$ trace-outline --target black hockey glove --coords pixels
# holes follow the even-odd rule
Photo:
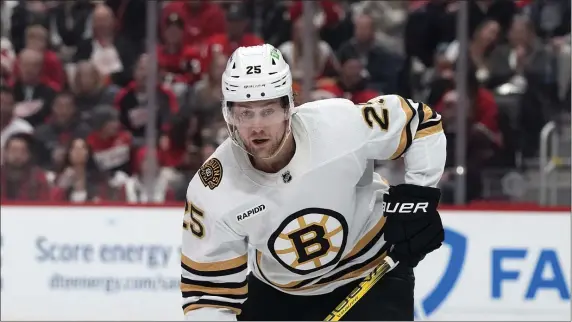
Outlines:
[[[390,188],[389,193],[384,196],[384,213],[387,218],[384,227],[385,242],[393,245],[390,255],[393,259],[403,265],[414,267],[429,253],[439,248],[444,240],[444,229],[437,208],[440,198],[440,190],[436,188],[426,187],[408,184],[401,184]]]

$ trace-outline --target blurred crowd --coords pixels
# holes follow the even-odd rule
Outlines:
[[[361,1],[326,0],[316,1],[312,28],[307,28],[302,19],[303,3],[299,1],[246,0],[242,1],[159,1],[157,5],[157,67],[149,63],[146,11],[154,2],[137,0],[13,1],[1,0],[1,138],[2,160],[0,191],[2,201],[36,201],[81,202],[114,201],[134,203],[184,201],[188,181],[228,134],[221,111],[221,77],[228,57],[237,47],[269,43],[279,48],[292,68],[295,92],[300,92],[304,78],[313,78],[314,87],[309,100],[341,96],[359,103],[382,94],[397,94],[424,102],[442,114],[449,144],[449,166],[454,163],[458,95],[456,91],[455,70],[460,48],[456,35],[459,2],[455,0]],[[570,111],[570,1],[558,0],[469,0],[468,93],[469,107],[467,119],[468,201],[482,198],[481,174],[483,169],[520,167],[520,159],[537,157],[539,132],[546,122]],[[303,62],[304,40],[309,34],[313,37],[314,71],[306,70]],[[149,74],[158,76],[155,112],[147,109]],[[390,177],[399,171],[399,165],[380,163],[378,170]],[[150,121],[155,121],[155,137],[149,138],[145,128]],[[449,169],[442,180],[445,184],[454,178]],[[147,178],[154,178],[152,190],[145,183]],[[157,149],[147,151],[150,138]]]

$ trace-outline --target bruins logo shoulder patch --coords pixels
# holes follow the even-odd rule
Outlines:
[[[339,213],[329,209],[317,208],[306,208],[288,216],[269,238],[267,246],[274,258],[286,269],[298,275],[305,275],[322,269],[338,263],[346,246],[348,233],[348,226],[344,217]]]
[[[221,162],[216,158],[211,158],[206,162],[202,165],[198,172],[200,179],[204,186],[209,188],[213,190],[220,185],[223,175],[223,168]]]

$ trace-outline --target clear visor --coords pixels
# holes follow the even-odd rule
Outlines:
[[[283,108],[280,104],[274,103],[258,106],[240,106],[240,102],[230,108],[226,106],[226,102],[224,102],[223,114],[226,121],[230,137],[234,144],[236,145],[249,155],[253,155],[245,146],[238,132],[251,133],[253,130],[258,131],[262,130],[268,134],[273,133],[273,126],[287,122],[286,131],[283,136],[280,146],[269,156],[264,159],[273,158],[282,149],[286,138],[291,131],[291,116],[292,102],[288,108]]]

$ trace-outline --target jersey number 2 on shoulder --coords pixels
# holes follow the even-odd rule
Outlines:
[[[382,131],[387,131],[389,127],[389,112],[387,108],[383,107],[384,102],[381,100],[378,102],[369,102],[362,104],[357,105],[361,108],[363,118],[369,127],[373,129],[375,123]]]
[[[183,221],[183,228],[190,231],[194,235],[198,238],[203,238],[205,235],[205,231],[204,226],[202,222],[204,215],[204,211],[200,209],[193,204],[188,201],[185,206],[185,214],[189,213],[190,221]]]

